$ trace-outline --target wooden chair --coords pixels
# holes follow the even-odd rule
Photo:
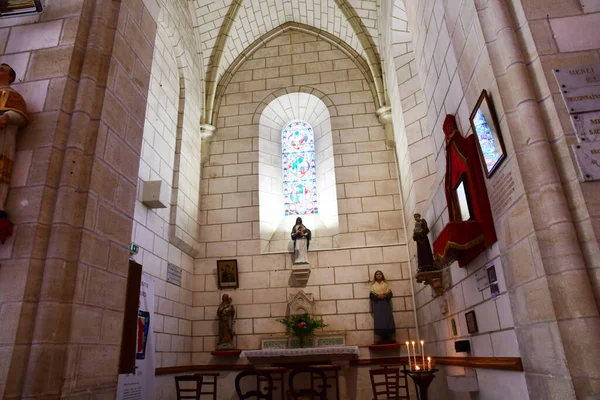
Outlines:
[[[279,392],[279,396],[275,397],[281,400],[285,400],[285,379],[284,379],[287,369],[283,367],[264,367],[262,368],[255,368],[255,372],[256,371],[268,374],[272,380],[272,388],[274,393]],[[261,375],[257,379],[257,390],[260,390],[259,385],[266,381]]]
[[[235,383],[235,388],[240,400],[248,399],[254,397],[257,399],[272,400],[273,382],[270,374],[254,370],[251,370],[242,372],[236,376]],[[257,383],[257,389],[244,392],[242,391],[241,384],[242,379],[251,378],[255,376]],[[266,385],[261,390],[259,382],[265,382]]]
[[[217,378],[221,374],[217,372],[203,372],[201,373],[196,373],[195,376],[199,376],[203,377],[200,395],[212,395],[213,400],[217,400]],[[204,391],[204,386],[211,386],[212,384],[212,388],[208,387],[207,391]],[[206,378],[212,378],[209,380]]]
[[[333,388],[335,395],[335,400],[340,400],[339,389],[339,371],[341,371],[341,366],[336,364],[326,364],[322,365],[310,365],[310,367],[318,369],[325,373],[327,380],[327,388]],[[315,387],[314,386],[314,380],[319,378],[314,375],[311,375],[311,386]]]
[[[293,369],[289,376],[289,385],[292,397],[294,400],[298,400],[305,396],[312,398],[317,398],[320,400],[327,400],[327,378],[325,372],[317,368],[311,367],[302,367],[304,368]],[[299,381],[302,374],[309,374],[310,388],[298,388],[298,383],[293,383],[298,379]]]
[[[203,376],[187,375],[185,376],[175,376],[177,400],[190,399],[199,400],[200,398],[201,389],[203,380]],[[192,382],[196,383],[195,388],[191,388],[191,386],[186,386],[184,389],[181,384],[181,383],[185,382]]]
[[[409,399],[408,394],[408,387],[406,387],[406,395],[400,395],[400,385],[401,377],[400,368],[391,368],[374,369],[370,370],[370,376],[374,399],[375,400],[392,400]]]

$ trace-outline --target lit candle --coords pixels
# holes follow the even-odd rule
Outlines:
[[[408,340],[405,344],[406,344],[408,353],[408,358],[409,370],[412,370],[410,358],[411,357],[410,354],[410,348]]]
[[[425,368],[425,364],[424,347],[424,342],[422,339],[420,342],[421,346],[422,360],[422,366],[424,370]]]
[[[419,371],[420,369],[420,367],[418,366],[416,366],[416,370]]]
[[[417,366],[416,353],[415,345],[415,341],[412,341],[413,353],[413,355],[415,367]]]
[[[428,365],[428,370],[431,370],[431,357],[427,357]]]

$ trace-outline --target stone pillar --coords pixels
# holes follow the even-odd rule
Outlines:
[[[562,400],[580,398],[600,393],[600,318],[576,232],[544,124],[528,73],[528,68],[516,30],[521,29],[513,19],[505,1],[501,0],[475,1],[481,27],[501,94],[501,98],[526,194],[519,207],[521,211],[506,223],[519,225],[519,231],[527,232],[523,238],[507,246],[507,278],[517,334],[531,398],[558,399]]]
[[[131,236],[143,129],[156,27],[156,23],[141,1],[72,0],[65,9],[63,2],[49,2],[39,19],[61,27],[56,16],[66,14],[56,58],[51,60],[54,74],[60,78],[50,84],[53,101],[45,101],[49,108],[33,114],[32,120],[21,137],[37,150],[34,157],[36,168],[23,190],[29,193],[20,200],[16,190],[9,212],[15,211],[16,229],[28,233],[27,238],[2,266],[19,263],[19,275],[8,275],[10,285],[22,287],[19,315],[8,321],[0,313],[0,327],[15,326],[16,333],[12,352],[0,352],[0,399],[115,398]],[[32,17],[24,17],[20,32],[27,31]],[[29,204],[26,220],[20,203]],[[38,36],[41,22],[32,31]],[[44,71],[43,65],[36,65],[36,71]],[[0,303],[4,296],[0,287]]]
[[[212,125],[208,124],[203,124],[200,126],[201,142],[202,142],[201,147],[201,163],[204,164],[208,163],[210,152],[210,145],[213,136],[216,131],[216,127]]]
[[[392,109],[388,105],[383,107],[379,108],[376,112],[379,122],[383,125],[385,132],[385,142],[388,147],[395,147],[396,144],[394,135],[392,113]]]

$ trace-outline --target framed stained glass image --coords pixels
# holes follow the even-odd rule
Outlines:
[[[42,12],[43,8],[42,7],[41,0],[0,0],[0,17],[2,17]]]
[[[470,123],[477,140],[477,145],[479,153],[487,178],[490,178],[506,157],[506,152],[497,118],[486,90],[483,90],[481,95],[470,117]]]
[[[283,186],[284,204],[284,215],[288,216],[314,214],[318,214],[316,160],[314,134],[312,127],[306,122],[299,120],[295,120],[288,123],[281,132],[282,156]]]

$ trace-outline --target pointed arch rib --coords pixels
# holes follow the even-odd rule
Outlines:
[[[362,73],[369,85],[376,107],[379,108],[384,104],[379,91],[383,88],[380,74],[378,83],[373,73],[368,62],[349,45],[339,38],[325,31],[317,29],[311,26],[302,24],[295,22],[287,22],[268,32],[255,41],[244,50],[231,64],[220,79],[215,91],[212,110],[208,110],[210,106],[207,101],[207,116],[209,116],[211,121],[216,121],[221,99],[229,83],[241,65],[259,49],[272,39],[290,30],[294,30],[312,35],[333,45],[351,59]]]

